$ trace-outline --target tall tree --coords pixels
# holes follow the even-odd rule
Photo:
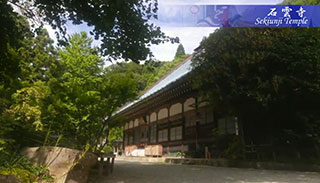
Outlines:
[[[143,64],[138,64],[133,62],[125,63],[120,63],[112,65],[106,69],[109,70],[107,71],[114,73],[121,73],[126,74],[136,81],[138,85],[138,91],[142,91],[147,87],[148,83],[154,76],[154,75],[157,71],[163,64],[163,62],[152,61],[148,61]]]
[[[6,109],[3,116],[7,116],[7,119],[0,120],[0,125],[2,129],[7,129],[6,133],[1,132],[0,137],[14,139],[17,145],[27,145],[31,146],[44,144],[55,145],[57,142],[64,146],[79,148],[81,149],[88,145],[92,148],[99,143],[102,137],[108,137],[109,130],[118,121],[111,115],[128,100],[136,96],[137,92],[135,81],[125,73],[114,73],[103,69],[103,61],[98,54],[98,49],[91,46],[92,39],[88,38],[86,33],[72,35],[69,39],[67,45],[57,51],[50,46],[52,42],[40,34],[32,40],[28,40],[26,45],[19,50],[23,59],[21,63],[22,74],[20,84],[21,88],[16,91],[13,95],[10,107]]]
[[[97,39],[101,39],[102,42],[101,47],[102,54],[110,59],[117,59],[122,58],[126,60],[130,59],[137,62],[143,60],[152,55],[149,48],[150,44],[158,44],[166,41],[177,42],[177,38],[171,38],[162,33],[159,27],[148,21],[152,18],[157,18],[158,5],[157,0],[135,0],[129,1],[125,0],[109,1],[91,0],[93,1],[79,0],[62,0],[58,1],[44,0],[26,1],[8,0],[3,3],[9,2],[13,5],[19,8],[22,13],[35,22],[41,25],[45,22],[49,23],[54,28],[58,28],[63,36],[66,32],[66,24],[69,20],[74,24],[80,24],[85,23],[89,26],[93,26],[93,31],[90,33]]]
[[[64,71],[60,77],[49,82],[52,93],[55,99],[52,105],[48,104],[51,110],[48,114],[48,118],[52,120],[53,129],[59,129],[54,132],[65,137],[80,148],[87,144],[93,146],[97,144],[102,136],[107,135],[110,126],[113,119],[112,114],[129,99],[136,95],[136,85],[134,80],[124,74],[111,74],[103,71],[103,60],[99,57],[97,48],[91,48],[92,41],[84,32],[73,35],[69,38],[69,44],[59,51],[61,65],[60,69]]]
[[[27,39],[23,41],[23,46],[17,50],[20,56],[19,66],[21,70],[20,79],[23,81],[27,81],[31,83],[38,81],[48,81],[52,77],[57,76],[58,72],[58,68],[59,62],[57,59],[57,52],[53,44],[53,40],[49,36],[47,30],[42,29],[37,32],[35,37],[31,39]]]
[[[48,36],[45,30],[41,30],[35,37],[29,32],[25,32],[28,36],[24,39],[19,40],[19,47],[10,49],[15,53],[18,62],[16,63],[19,70],[20,71],[14,74],[17,76],[11,76],[9,84],[3,83],[3,94],[0,88],[0,98],[1,102],[0,117],[0,126],[2,130],[0,136],[2,138],[12,142],[15,141],[15,146],[17,149],[22,145],[29,145],[42,140],[41,136],[42,130],[46,127],[43,122],[43,117],[46,107],[45,100],[50,94],[50,89],[46,83],[54,72],[54,65],[57,64],[56,53],[52,45],[52,40],[47,38]]]
[[[257,129],[267,126],[274,129],[273,134],[278,137],[283,135],[285,129],[292,131],[296,135],[305,138],[314,137],[313,140],[319,137],[319,133],[313,133],[318,130],[320,117],[318,110],[315,106],[320,105],[320,57],[318,53],[320,52],[320,29],[316,28],[305,28],[301,29],[289,28],[280,29],[274,28],[240,28],[228,29],[222,28],[213,33],[202,43],[203,51],[193,61],[194,70],[195,86],[201,91],[210,99],[217,110],[225,109],[225,111],[253,120]]]
[[[185,51],[184,48],[182,44],[179,44],[176,51],[175,56],[176,59],[177,57],[185,55]]]
[[[20,71],[19,66],[19,55],[16,50],[21,47],[22,43],[25,38],[30,38],[31,34],[27,21],[16,13],[13,10],[11,6],[7,4],[7,1],[0,1],[0,21],[1,25],[0,32],[0,85],[8,85],[11,81],[16,79],[19,75]]]

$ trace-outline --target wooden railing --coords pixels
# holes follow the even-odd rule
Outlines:
[[[113,153],[101,153],[97,152],[99,153],[95,153],[99,158],[98,164],[99,168],[99,176],[104,176],[102,175],[108,176],[108,175],[113,173],[114,164],[115,156]]]

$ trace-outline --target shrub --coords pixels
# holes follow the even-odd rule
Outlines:
[[[0,175],[12,175],[19,179],[24,183],[28,183],[41,182],[43,181],[48,182],[53,182],[53,179],[49,174],[47,167],[43,166],[39,166],[33,165],[31,161],[25,157],[22,156],[17,153],[9,154],[1,153],[0,156]]]

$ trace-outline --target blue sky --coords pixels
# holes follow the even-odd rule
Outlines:
[[[180,41],[183,45],[185,49],[186,53],[192,53],[194,49],[198,46],[203,37],[208,35],[213,32],[217,28],[209,27],[179,27],[169,26],[171,27],[160,25],[162,30],[166,35],[176,37],[176,36],[180,38]],[[159,12],[164,11],[164,7],[171,4],[216,4],[214,5],[222,4],[226,5],[227,4],[234,4],[238,5],[245,4],[252,4],[250,5],[259,4],[278,4],[284,0],[158,0],[159,4]],[[157,60],[165,61],[169,61],[173,59],[178,44],[165,43],[160,45],[152,45],[151,49],[154,55]],[[76,26],[69,24],[68,27],[68,33],[70,34],[83,31],[89,32],[92,29],[84,24]],[[46,26],[48,30],[51,37],[54,38],[54,31],[50,27]],[[97,40],[94,44],[98,44]]]

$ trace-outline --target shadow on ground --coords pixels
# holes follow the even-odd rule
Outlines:
[[[178,165],[159,163],[148,163],[129,161],[117,160],[115,164],[114,173],[107,177],[102,177],[99,179],[96,172],[91,173],[90,183],[172,183],[226,183],[270,183],[268,182],[277,183],[320,183],[320,173],[312,172],[281,171],[269,170],[245,169],[207,166],[189,165]]]

